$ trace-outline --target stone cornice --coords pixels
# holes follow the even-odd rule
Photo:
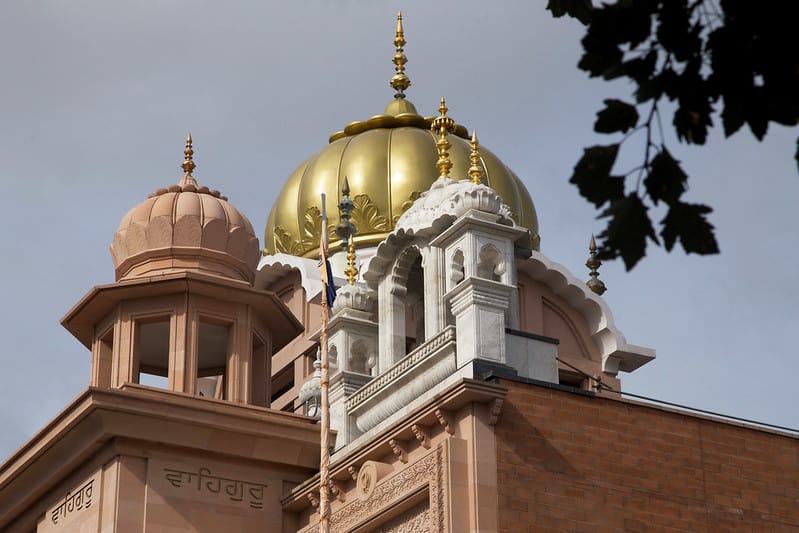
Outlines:
[[[331,459],[330,473],[331,479],[351,479],[349,468],[356,470],[367,461],[377,461],[393,452],[388,441],[392,439],[401,441],[416,442],[417,438],[412,426],[441,427],[440,417],[445,413],[453,413],[470,403],[489,404],[493,408],[502,406],[496,401],[504,399],[508,389],[496,384],[469,379],[461,378],[429,400],[362,441],[357,440],[344,448],[334,453]],[[308,494],[319,491],[319,475],[317,474],[292,490],[290,494],[281,500],[284,508],[292,512],[298,512],[310,506]]]
[[[314,420],[299,415],[253,406],[246,406],[131,384],[119,389],[103,389],[89,388],[82,393],[0,467],[0,491],[4,496],[0,502],[0,529],[33,502],[49,490],[70,472],[78,468],[109,442],[121,439],[201,450],[238,457],[244,460],[260,460],[306,468],[312,471],[318,468],[319,430]],[[212,432],[228,435],[230,439],[210,439]]]

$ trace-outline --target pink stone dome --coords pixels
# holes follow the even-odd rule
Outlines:
[[[199,185],[191,175],[194,165],[191,159],[191,141],[189,137],[183,168],[187,172],[179,184],[158,190],[128,212],[121,221],[110,246],[117,281],[187,271],[202,272],[252,283],[260,254],[259,244],[250,221],[232,205],[219,192]]]

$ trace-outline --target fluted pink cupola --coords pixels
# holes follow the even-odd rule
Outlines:
[[[141,277],[149,277],[177,272],[194,271],[218,275],[252,283],[260,252],[258,241],[250,221],[223,197],[219,191],[198,184],[192,173],[195,167],[191,135],[186,140],[185,159],[182,165],[185,174],[178,184],[157,190],[144,201],[130,210],[121,221],[110,246],[117,281]]]
[[[177,393],[208,396],[243,404],[268,406],[271,398],[271,357],[304,329],[292,313],[274,293],[253,288],[253,282],[260,251],[251,223],[218,192],[199,185],[192,174],[195,167],[191,135],[187,137],[182,179],[177,184],[158,191],[124,215],[111,244],[117,283],[95,287],[65,315],[62,324],[92,351],[92,386],[102,388],[124,388],[133,384],[160,387]]]

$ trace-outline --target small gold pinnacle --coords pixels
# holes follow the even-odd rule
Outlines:
[[[356,260],[356,256],[353,236],[351,234],[349,237],[347,257],[347,266],[344,272],[347,278],[348,284],[354,285],[358,274],[358,270],[355,265]]]
[[[187,177],[192,177],[192,173],[196,166],[194,162],[192,157],[194,152],[192,146],[192,138],[190,132],[187,135],[184,153],[185,159],[181,166],[184,171],[184,175]]]
[[[440,137],[436,142],[438,153],[438,158],[436,165],[439,171],[439,177],[444,178],[449,176],[452,165],[448,151],[452,145],[447,138],[447,134],[453,132],[455,128],[455,121],[450,117],[445,115],[448,110],[444,97],[442,97],[440,103],[439,109],[440,115],[433,120],[431,124],[431,130]]]
[[[391,87],[396,89],[395,98],[400,99],[406,98],[404,92],[410,87],[411,81],[405,73],[405,66],[407,59],[403,48],[406,43],[402,22],[402,14],[400,10],[397,15],[397,19],[396,36],[394,42],[396,50],[392,60],[395,65],[395,73],[390,82]]]
[[[468,170],[468,174],[471,178],[472,183],[477,184],[481,184],[481,179],[484,174],[483,169],[480,163],[479,146],[476,132],[474,129],[472,133],[470,159],[471,165]]]
[[[585,264],[590,270],[590,278],[586,283],[589,288],[596,294],[601,295],[607,290],[607,288],[604,282],[598,279],[599,274],[598,270],[602,263],[597,256],[597,248],[594,236],[592,233],[589,245],[589,257]]]

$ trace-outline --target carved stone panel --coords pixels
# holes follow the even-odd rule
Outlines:
[[[430,527],[430,514],[429,501],[424,501],[411,508],[385,523],[373,531],[376,533],[426,533],[432,531]]]
[[[394,532],[448,532],[449,518],[447,512],[448,457],[449,453],[448,441],[444,441],[416,462],[403,465],[402,469],[377,481],[370,489],[363,499],[357,498],[348,499],[345,505],[331,514],[330,521],[330,531],[345,532],[358,530],[367,523],[379,523],[379,517],[419,492],[425,492],[427,497],[420,503],[383,524],[377,531]],[[318,532],[318,522],[299,530],[303,533]]]

